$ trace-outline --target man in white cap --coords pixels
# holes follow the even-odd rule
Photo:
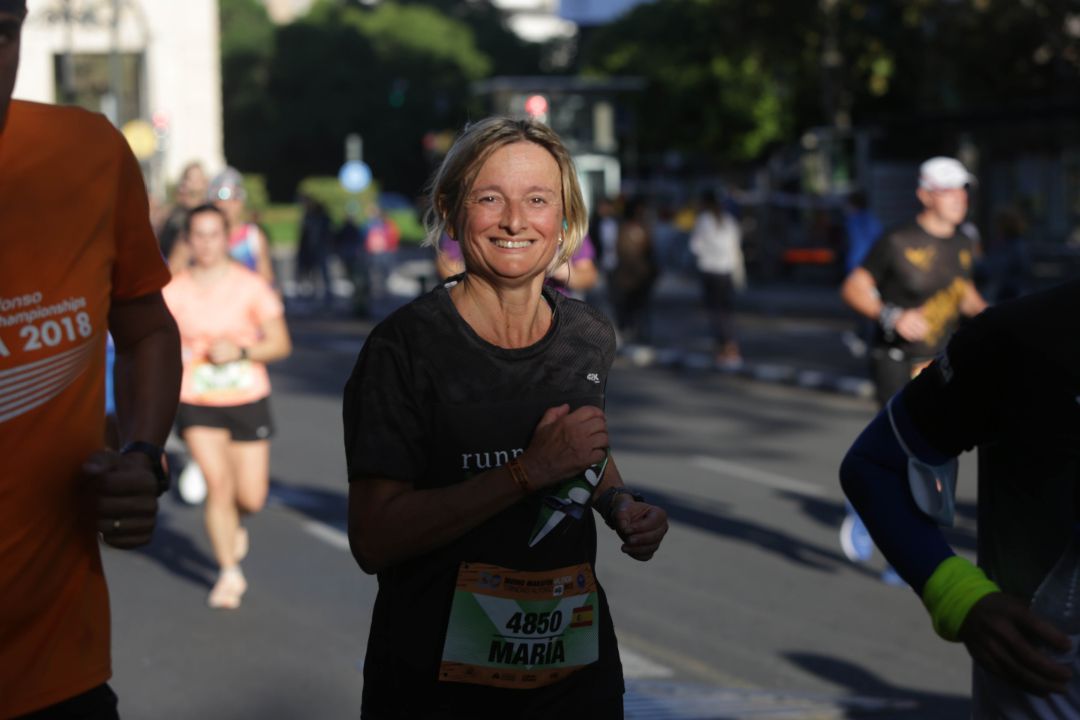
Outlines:
[[[975,179],[957,159],[935,156],[922,164],[916,194],[923,208],[912,223],[886,232],[875,244],[861,265],[853,270],[844,281],[841,292],[845,302],[859,313],[875,321],[878,326],[872,354],[873,372],[878,402],[882,405],[936,355],[943,349],[962,316],[975,316],[987,306],[972,282],[973,247],[970,239],[958,231],[968,212],[968,187]]]
[[[0,717],[116,719],[116,697],[107,684],[111,674],[109,601],[99,550],[99,538],[113,547],[129,548],[148,543],[155,525],[158,496],[169,487],[162,446],[173,420],[179,392],[180,364],[178,333],[159,291],[170,278],[149,222],[148,201],[140,169],[123,136],[100,115],[79,109],[12,100],[22,25],[27,12],[25,0],[0,0],[0,250],[0,546]],[[111,332],[116,346],[116,396],[122,451],[105,449],[105,332]]]
[[[841,287],[842,298],[854,310],[877,323],[870,354],[877,401],[881,407],[944,348],[962,316],[973,317],[987,306],[972,282],[973,241],[959,230],[968,213],[968,187],[976,179],[956,158],[934,157],[921,164],[916,195],[923,208],[912,223],[885,232],[876,242],[860,266],[852,270]],[[856,516],[851,513],[841,532],[842,546],[851,560],[867,561],[873,549]]]

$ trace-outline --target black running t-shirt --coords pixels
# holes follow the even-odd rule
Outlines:
[[[929,358],[941,351],[958,325],[960,316],[959,305],[972,279],[972,242],[960,232],[947,239],[928,234],[916,222],[884,233],[872,247],[862,265],[873,277],[882,302],[905,308],[922,308],[930,329],[925,340],[912,343],[898,338],[887,344],[879,329],[878,344],[898,348],[911,358]]]
[[[1004,590],[1028,599],[1070,538],[1080,478],[1080,281],[1073,282],[988,309],[956,333],[943,354],[905,388],[903,400],[917,427],[936,449],[954,455],[979,445],[978,527],[979,563]]]
[[[378,477],[409,482],[417,489],[446,487],[503,464],[527,448],[538,420],[548,408],[562,404],[604,406],[604,392],[615,349],[614,332],[608,320],[589,306],[545,289],[544,296],[555,312],[549,333],[532,347],[506,350],[484,341],[461,318],[443,285],[392,314],[370,333],[344,391],[344,423],[349,482]],[[565,519],[532,547],[538,518],[545,508],[542,492],[526,498],[447,545],[379,573],[379,589],[373,614],[365,665],[364,710],[382,717],[412,717],[438,710],[465,717],[474,709],[502,703],[508,717],[524,717],[528,707],[570,713],[580,699],[621,695],[623,684],[615,637],[603,590],[599,589],[599,660],[553,685],[537,689],[517,690],[439,681],[438,674],[457,573],[462,562],[491,564],[523,571],[551,570],[583,563],[596,566],[596,528],[591,512]]]

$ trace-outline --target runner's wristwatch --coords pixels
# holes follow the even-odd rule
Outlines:
[[[609,488],[597,498],[594,505],[608,526],[612,528],[614,505],[615,497],[620,494],[629,494],[635,502],[644,502],[644,496],[624,486],[617,486]]]
[[[134,441],[126,444],[121,450],[122,455],[134,453],[140,453],[146,456],[150,462],[150,468],[157,483],[157,496],[159,497],[170,489],[171,484],[166,453],[164,449],[151,443],[140,441]]]

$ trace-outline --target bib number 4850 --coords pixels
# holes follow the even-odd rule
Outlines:
[[[504,627],[515,635],[532,635],[537,634],[542,635],[558,632],[563,622],[563,612],[556,610],[551,612],[529,613],[518,612],[513,614]]]

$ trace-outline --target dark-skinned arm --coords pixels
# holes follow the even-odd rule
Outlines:
[[[114,300],[109,315],[109,327],[116,347],[115,388],[121,444],[139,440],[159,447],[164,444],[175,416],[179,392],[181,369],[179,335],[159,291],[132,300]],[[84,472],[95,487],[97,498],[98,527],[106,543],[119,548],[137,547],[150,541],[156,520],[157,504],[157,482],[150,468],[150,459],[140,453],[122,455],[112,450],[102,450],[90,457],[84,465]]]

